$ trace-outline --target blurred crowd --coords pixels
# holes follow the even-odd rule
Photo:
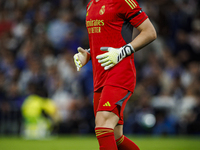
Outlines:
[[[93,90],[92,67],[90,62],[78,72],[77,71],[73,61],[73,56],[77,51],[77,47],[89,48],[88,38],[85,23],[86,6],[89,0],[0,0],[0,134],[20,133],[23,128],[23,116],[22,107],[24,103],[30,95],[37,95],[41,97],[45,97],[52,100],[57,109],[56,115],[60,118],[52,121],[54,127],[53,131],[60,134],[67,133],[94,133],[94,118],[92,102]],[[134,134],[200,134],[200,0],[138,0],[139,4],[147,14],[154,25],[158,34],[158,39],[139,52],[135,53],[135,61],[137,73],[137,84],[133,95],[129,101],[125,111],[125,133]],[[41,113],[42,116],[48,117],[47,113]],[[134,29],[134,33],[136,36],[138,31]]]

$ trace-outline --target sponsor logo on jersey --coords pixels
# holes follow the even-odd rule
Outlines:
[[[104,26],[104,20],[97,20],[99,19],[94,20],[90,19],[89,21],[86,21],[86,27],[97,26]]]
[[[109,106],[110,107],[111,106],[108,100],[103,106]]]
[[[105,5],[103,5],[100,10],[99,13],[101,15],[103,15],[105,12]]]
[[[131,8],[132,9],[133,9],[137,7],[137,4],[133,1],[135,0],[125,0],[125,1]]]
[[[88,30],[88,32],[89,34],[94,33],[101,33],[101,27],[104,26],[104,20],[97,20],[99,19],[94,20],[90,19],[89,21],[86,21],[86,26]]]

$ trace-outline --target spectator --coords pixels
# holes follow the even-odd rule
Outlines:
[[[17,120],[12,118],[19,118],[15,116],[16,110],[21,108],[21,104],[28,93],[28,85],[30,81],[39,82],[40,80],[48,91],[48,97],[54,100],[62,117],[60,124],[64,122],[61,127],[57,132],[74,133],[88,133],[93,132],[93,114],[91,108],[93,102],[92,95],[93,87],[91,63],[84,67],[81,72],[77,73],[73,63],[72,56],[76,51],[77,45],[82,47],[89,48],[88,43],[88,38],[84,21],[86,14],[85,8],[89,0],[7,0],[1,0],[0,3],[0,134],[4,133],[18,133],[14,129],[18,128],[16,124]],[[130,102],[125,111],[126,133],[152,133],[161,134],[164,132],[169,134],[180,133],[199,134],[200,127],[199,122],[199,96],[195,93],[200,93],[200,83],[199,79],[200,73],[200,14],[200,0],[137,0],[143,9],[147,14],[156,28],[158,35],[158,39],[143,50],[135,54],[135,62],[137,70],[137,82],[135,91],[135,95]],[[155,116],[157,120],[156,124],[147,130],[141,123],[138,116],[148,112]],[[155,106],[161,106],[170,106],[170,113],[155,109]],[[170,123],[166,126],[168,130],[162,130],[166,122]],[[182,125],[179,130],[176,130],[176,124]],[[6,118],[10,123],[14,128],[9,127]],[[68,124],[67,119],[71,119],[72,124]],[[71,114],[71,118],[67,117],[66,113]],[[138,31],[134,29],[134,36]],[[67,131],[63,131],[67,125]],[[175,105],[180,107],[171,107]]]

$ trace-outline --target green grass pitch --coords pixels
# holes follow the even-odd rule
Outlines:
[[[0,137],[0,150],[98,150],[98,143],[95,137],[96,136],[67,136],[63,137],[59,137],[46,140],[25,140],[21,138],[11,137]],[[131,139],[139,146],[141,150],[200,150],[200,137],[181,137],[177,136],[173,137],[155,137],[151,136],[137,137],[127,136]]]

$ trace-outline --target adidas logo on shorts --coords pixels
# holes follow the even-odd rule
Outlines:
[[[111,106],[108,100],[103,106],[109,106],[110,107]]]

